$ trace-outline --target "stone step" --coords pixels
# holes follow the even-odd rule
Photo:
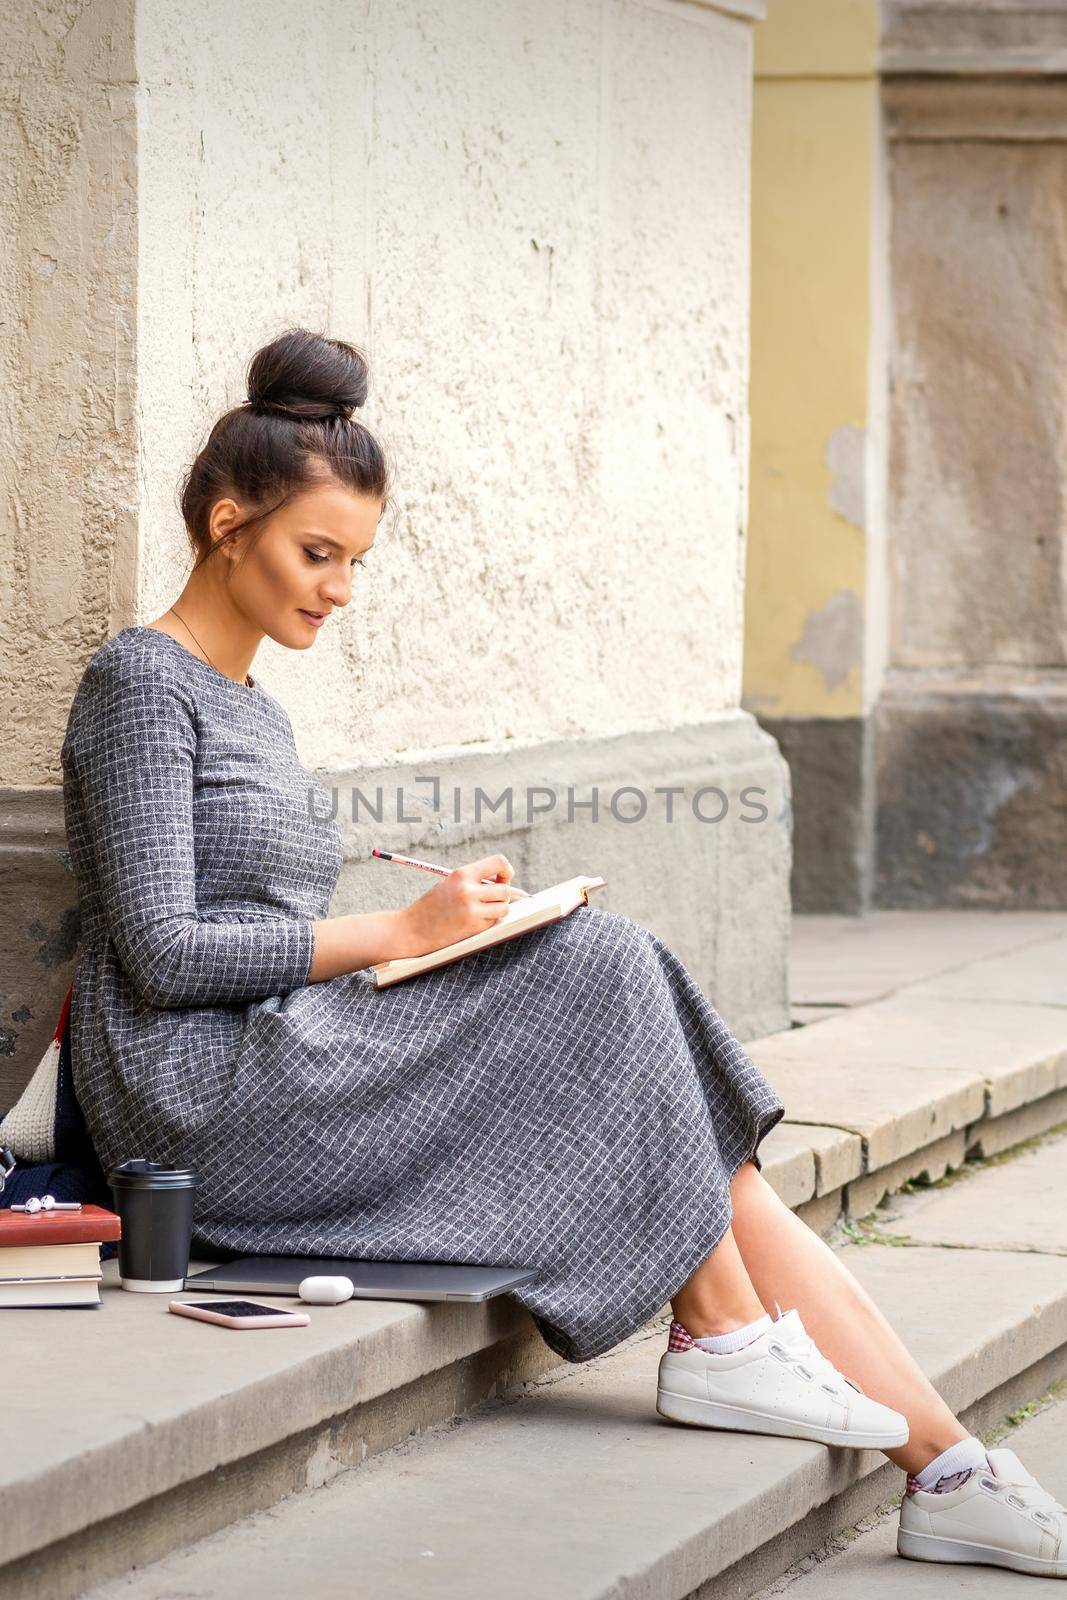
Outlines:
[[[249,1591],[266,1600],[311,1593],[318,1600],[522,1600],[551,1593],[555,1600],[612,1600],[622,1593],[666,1600],[751,1595],[825,1540],[903,1488],[902,1472],[878,1452],[839,1450],[804,1441],[677,1426],[654,1412],[656,1365],[665,1342],[661,1329],[638,1334],[599,1360],[534,1381],[523,1396],[413,1439],[317,1491],[304,1493],[92,1593],[91,1600],[169,1600],[176,1594],[214,1600]],[[950,1405],[975,1432],[1067,1375],[1067,1142],[1063,1135],[926,1193],[901,1196],[872,1230],[870,1243],[843,1245],[840,1256],[868,1289]],[[911,1592],[915,1569],[911,1563],[889,1579],[885,1593]],[[1047,1487],[1062,1496],[1067,1480],[1062,1454]]]
[[[23,1310],[5,1318],[3,1419],[6,1437],[19,1439],[18,1449],[0,1450],[0,1595],[30,1573],[29,1594],[77,1594],[74,1579],[125,1552],[131,1565],[169,1550],[182,1536],[220,1526],[299,1487],[306,1487],[557,1363],[521,1306],[508,1296],[473,1304],[354,1300],[341,1307],[311,1307],[308,1328],[234,1337],[167,1312],[170,1295],[136,1295],[120,1290],[116,1261],[104,1263],[103,1308],[85,1311]]]
[[[793,1029],[748,1042],[747,1049],[787,1106],[788,1123],[773,1131],[764,1149],[795,1157],[780,1167],[779,1191],[809,1224],[825,1235],[840,1214],[862,1215],[913,1178],[937,1179],[972,1154],[987,1157],[1067,1121],[1067,919],[1061,913],[1037,912],[1009,916],[942,911],[880,913],[865,919],[814,916],[794,919],[790,974],[798,1013]],[[802,1128],[810,1132],[811,1173]]]
[[[1019,1600],[1023,1575],[1011,1570],[953,1564],[931,1565],[914,1563],[915,1573],[911,1580],[896,1551],[898,1517],[892,1505],[862,1520],[861,1524],[843,1531],[752,1600],[771,1600],[771,1596],[794,1600],[899,1600],[902,1595],[935,1596],[939,1600],[972,1600],[977,1593],[985,1600]],[[1032,1414],[983,1432],[983,1443],[1011,1448],[1040,1483],[1063,1504],[1067,1504],[1064,1439],[1067,1428],[1067,1383],[1061,1383],[1053,1392],[1041,1397]]]
[[[1067,937],[1067,912],[1041,910],[1006,912],[947,909],[877,911],[866,916],[827,914],[796,916],[791,920],[790,989],[792,1003],[812,1007],[852,1005],[882,999],[915,983],[933,982],[942,993],[958,971],[984,962],[997,984],[1004,984],[1003,963],[1018,962],[1027,974],[1042,945]],[[1065,1004],[1064,986],[1061,978],[1054,1003]],[[1020,998],[1017,991],[1008,993],[1007,998]]]
[[[18,1385],[5,1384],[3,1422],[20,1447],[0,1452],[0,1592],[25,1568],[57,1600],[330,1477],[540,1375],[571,1372],[542,1342],[526,1312],[508,1297],[478,1307],[361,1301],[312,1311],[312,1327],[290,1337],[237,1340],[171,1317],[157,1298],[122,1293],[110,1263],[101,1312],[19,1311],[4,1321],[5,1372],[18,1372]],[[789,1115],[761,1146],[765,1174],[785,1201],[824,1237],[911,1179],[960,1168],[968,1151],[988,1155],[1067,1120],[1067,1008],[1057,1000],[1066,918],[1044,913],[1011,915],[881,913],[863,933],[865,959],[907,985],[890,998],[856,999],[858,977],[840,958],[841,990],[825,981],[803,992],[839,1001],[825,1018],[748,1043],[749,1049],[785,1100]],[[985,998],[941,992],[940,984],[968,986],[970,966],[986,963],[980,987]],[[945,957],[945,937],[958,939],[969,960]],[[923,938],[936,914],[936,937]]]

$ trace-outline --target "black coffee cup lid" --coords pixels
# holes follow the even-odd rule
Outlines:
[[[196,1187],[198,1174],[193,1169],[170,1167],[148,1160],[138,1158],[125,1161],[109,1169],[107,1179],[110,1188],[153,1189]]]

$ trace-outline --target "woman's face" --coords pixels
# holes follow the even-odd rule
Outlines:
[[[252,626],[288,648],[308,648],[325,622],[316,624],[312,616],[327,617],[350,602],[354,574],[361,559],[374,543],[383,505],[379,499],[357,493],[331,480],[294,497],[268,520],[261,533],[246,544],[247,535],[240,535],[222,550],[235,562],[227,586],[227,596]],[[233,500],[221,500],[212,508],[211,529],[214,536],[243,519],[244,513]]]

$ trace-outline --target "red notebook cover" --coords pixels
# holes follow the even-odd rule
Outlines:
[[[83,1204],[81,1212],[57,1211],[32,1213],[14,1212],[10,1209],[0,1209],[0,1247],[39,1244],[56,1244],[117,1241],[121,1234],[120,1217],[113,1212],[91,1204]]]

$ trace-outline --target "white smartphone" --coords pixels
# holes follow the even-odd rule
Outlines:
[[[234,1329],[308,1326],[310,1319],[307,1313],[284,1310],[271,1305],[244,1300],[221,1300],[217,1302],[192,1302],[170,1301],[168,1310],[177,1314]]]

